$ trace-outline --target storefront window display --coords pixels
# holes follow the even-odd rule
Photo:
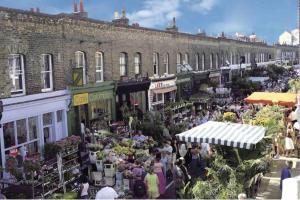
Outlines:
[[[44,139],[44,143],[48,143],[52,141],[53,138],[52,133],[52,113],[47,113],[43,115],[43,119]]]
[[[91,127],[94,129],[107,129],[108,127],[108,123],[111,119],[112,113],[112,104],[110,99],[106,99],[95,101],[94,101],[89,104],[89,111],[91,120]]]

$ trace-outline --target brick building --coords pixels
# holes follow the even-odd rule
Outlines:
[[[244,57],[246,63],[265,62],[275,58],[276,48],[263,43],[239,41],[222,37],[216,38],[200,35],[179,33],[174,19],[174,26],[165,31],[140,27],[136,24],[131,26],[124,11],[121,17],[110,22],[106,22],[88,18],[82,2],[79,11],[74,6],[74,13],[66,14],[50,15],[38,12],[18,10],[0,7],[0,96],[3,100],[4,106],[3,118],[1,122],[4,126],[0,128],[2,156],[2,163],[8,151],[14,148],[26,146],[32,152],[40,150],[44,143],[56,140],[66,136],[68,132],[73,133],[79,130],[80,121],[85,121],[86,125],[90,127],[100,125],[96,123],[98,118],[115,119],[120,115],[120,107],[125,104],[132,106],[143,112],[175,99],[177,89],[183,96],[186,91],[190,92],[195,88],[199,88],[199,84],[212,80],[219,81],[222,75],[220,68],[228,64],[240,64],[240,58]]]

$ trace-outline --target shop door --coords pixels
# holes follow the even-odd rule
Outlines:
[[[84,121],[87,128],[91,127],[89,125],[88,107],[87,103],[86,105],[83,105],[79,106],[79,122],[78,122],[80,125],[81,121]]]

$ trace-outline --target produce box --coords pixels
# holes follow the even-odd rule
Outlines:
[[[102,172],[91,172],[91,176],[92,180],[97,181],[101,181],[103,177]]]
[[[130,179],[123,179],[123,182],[124,190],[130,190]]]
[[[114,186],[115,184],[115,178],[113,177],[104,177],[106,187],[107,186]]]
[[[96,163],[97,171],[103,171],[103,160],[96,160]]]

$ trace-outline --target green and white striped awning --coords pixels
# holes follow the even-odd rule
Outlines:
[[[221,122],[209,121],[192,129],[176,135],[177,138],[181,141],[196,143],[204,143],[215,144],[234,147],[241,148],[250,149],[254,147],[254,145],[264,138],[265,133],[265,129],[264,127],[233,123]]]

